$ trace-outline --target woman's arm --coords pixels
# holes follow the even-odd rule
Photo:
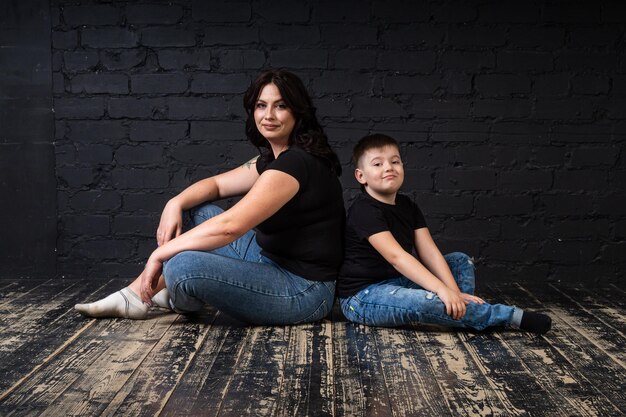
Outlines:
[[[299,182],[290,175],[280,171],[270,169],[261,174],[249,191],[241,200],[228,210],[212,218],[179,236],[163,244],[152,253],[141,276],[142,285],[141,297],[148,304],[152,295],[151,291],[159,276],[162,263],[180,252],[191,250],[209,250],[223,246],[235,240],[274,214],[285,204],[295,196],[299,189]]]
[[[429,271],[422,263],[411,254],[405,251],[389,231],[384,231],[373,235],[368,238],[369,243],[400,273],[426,290],[436,293],[445,305],[447,314],[455,319],[459,319],[464,316],[466,309],[465,303],[460,296],[460,292],[454,290],[450,288]]]
[[[205,202],[244,194],[249,191],[259,176],[256,167],[257,156],[241,166],[221,174],[201,180],[188,187],[168,202],[163,210],[157,231],[157,243],[161,245],[180,235],[182,231],[182,212]]]

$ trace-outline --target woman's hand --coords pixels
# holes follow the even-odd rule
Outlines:
[[[166,243],[172,239],[181,235],[183,222],[182,217],[182,209],[175,199],[171,199],[166,205],[162,213],[156,236],[158,245],[160,246]]]
[[[463,298],[462,294],[447,287],[443,289],[436,293],[445,305],[446,309],[446,313],[456,320],[460,320],[464,316],[466,312],[466,303]]]
[[[163,266],[162,262],[151,256],[148,260],[144,269],[140,276],[140,296],[143,302],[152,307],[152,298],[155,294],[155,289],[158,283],[159,278],[162,274]]]
[[[469,304],[470,302],[478,304],[485,304],[485,301],[481,298],[474,295],[469,294],[465,293],[461,293],[461,298],[464,300],[465,304]]]

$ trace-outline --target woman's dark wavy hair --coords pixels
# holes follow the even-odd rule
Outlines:
[[[316,116],[316,110],[304,85],[298,76],[285,70],[267,70],[260,74],[252,83],[244,95],[243,102],[247,114],[246,129],[246,134],[251,143],[258,148],[261,153],[261,158],[271,158],[271,152],[266,151],[271,148],[268,142],[257,129],[254,117],[256,103],[263,87],[271,83],[277,86],[283,100],[294,116],[296,122],[289,138],[289,146],[295,145],[314,155],[326,160],[333,171],[337,176],[341,176],[341,166],[338,157],[328,143],[328,139]]]

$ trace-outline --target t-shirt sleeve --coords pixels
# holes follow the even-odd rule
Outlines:
[[[389,226],[383,212],[380,208],[375,206],[365,200],[361,200],[354,203],[350,210],[347,225],[352,228],[356,234],[360,239],[367,239],[374,234],[390,230]]]
[[[289,150],[280,154],[278,158],[268,164],[265,168],[265,170],[274,169],[285,173],[295,178],[299,183],[301,187],[306,184],[308,177],[307,163],[305,159],[305,155],[302,155],[298,150]]]
[[[259,175],[263,173],[266,170],[267,166],[267,162],[263,156],[264,155],[262,155],[258,157],[255,164],[257,171],[257,172]]]
[[[412,207],[412,211],[413,229],[416,230],[421,228],[428,227],[424,216],[417,203],[411,202]]]

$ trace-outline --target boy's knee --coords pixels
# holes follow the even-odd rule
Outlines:
[[[446,253],[445,258],[448,263],[452,263],[474,265],[474,261],[473,258],[466,254],[462,252],[453,252],[448,254],[447,255]]]

